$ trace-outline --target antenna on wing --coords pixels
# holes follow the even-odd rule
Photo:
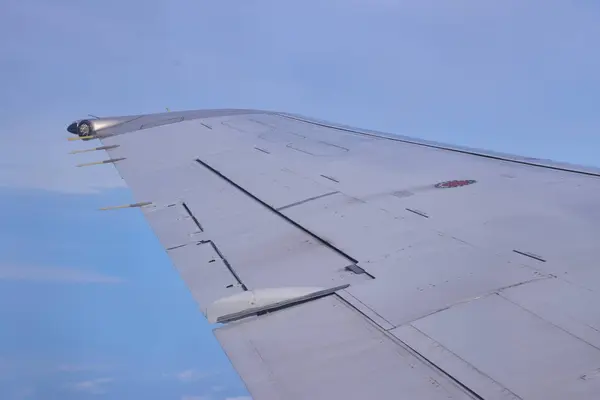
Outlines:
[[[99,117],[91,114],[89,114],[87,115],[97,119],[101,119]]]

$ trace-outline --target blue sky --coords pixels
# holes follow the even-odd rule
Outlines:
[[[0,17],[0,334],[0,399],[131,399],[224,400],[248,395],[214,338],[212,333],[152,232],[136,209],[99,214],[97,207],[130,202],[131,196],[112,167],[74,168],[77,163],[102,158],[102,154],[67,156],[68,151],[88,145],[66,142],[65,124],[86,114],[119,115],[200,108],[247,107],[292,112],[362,127],[499,151],[597,166],[600,143],[600,57],[596,42],[600,34],[600,3],[593,1],[570,2],[551,0],[485,2],[473,0],[346,0],[158,1],[4,0]]]

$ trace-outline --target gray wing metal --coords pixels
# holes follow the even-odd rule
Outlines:
[[[253,110],[205,110],[109,119],[115,123],[95,131],[145,215],[205,315],[224,324],[214,332],[255,399],[414,399],[591,399],[600,398],[600,296],[600,172],[595,169],[457,147],[330,124],[295,115]]]

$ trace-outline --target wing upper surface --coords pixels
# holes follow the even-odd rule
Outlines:
[[[537,167],[525,159],[473,154],[463,149],[446,149],[430,143],[411,142],[291,116],[252,110],[218,110],[148,116],[101,134],[111,158],[124,158],[115,165],[139,202],[153,202],[141,209],[205,314],[213,302],[244,291],[288,287],[345,288],[327,296],[280,307],[223,325],[215,333],[255,399],[360,398],[375,392],[382,398],[590,399],[600,396],[600,312],[596,311],[600,286],[600,180],[592,169],[572,168],[549,163]]]

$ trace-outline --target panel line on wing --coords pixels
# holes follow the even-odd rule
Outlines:
[[[427,218],[429,218],[429,216],[425,213],[419,210],[414,209],[406,208],[406,210],[420,216]]]
[[[545,322],[560,330],[576,339],[581,341],[594,348],[600,351],[600,347],[597,346],[579,335],[575,334],[570,330],[561,325],[554,322],[542,316],[529,308],[522,305],[506,296],[503,296],[501,292],[496,294],[501,297],[501,298],[535,317]]]
[[[196,245],[210,244],[219,257],[230,272],[241,287],[244,291],[248,290],[246,286],[242,281],[227,259],[212,240],[202,240],[204,241],[197,242]]]
[[[320,176],[336,183],[339,183],[340,181],[332,177],[321,174]]]
[[[339,292],[341,293],[336,293],[342,301],[381,328],[382,330],[387,331],[394,329],[395,327],[392,323],[385,318],[363,302],[357,297],[356,297],[346,290],[344,290]]]
[[[353,129],[312,121],[289,115],[278,113],[277,115],[281,117],[302,122],[309,124],[337,130],[353,134],[388,140],[425,147],[438,149],[481,157],[485,158],[498,160],[525,165],[543,168],[560,171],[569,172],[590,176],[600,177],[600,173],[565,167],[543,164],[504,156],[489,154],[475,150],[471,150],[455,148],[447,145],[419,142],[415,140],[411,140],[390,136],[383,134],[364,132]]]
[[[266,150],[255,146],[254,149],[262,152],[267,154],[271,154],[270,152]]]
[[[359,315],[370,325],[395,344],[410,354],[418,360],[422,362],[428,367],[439,373],[443,376],[448,378],[459,389],[470,397],[477,400],[486,400],[458,378],[427,357],[421,352],[397,336],[392,331],[385,329],[346,298],[341,293],[349,294],[351,298],[355,299],[362,304],[360,300],[344,290],[344,286],[340,287],[322,291],[324,293],[317,298],[309,299],[314,300],[333,294],[335,298],[351,310]],[[514,400],[521,400],[519,396],[514,396]],[[381,317],[384,321],[389,323],[385,318]],[[306,300],[301,303],[306,303]],[[512,395],[512,392],[508,392]],[[347,287],[350,285],[345,285]]]
[[[166,248],[167,252],[168,251],[180,248],[188,245],[190,243],[184,243],[186,244],[182,244]]]
[[[182,202],[181,204],[188,215],[190,216],[194,223],[202,233],[204,230],[202,226],[198,220],[192,212],[186,202]]]
[[[160,126],[170,124],[181,122],[185,119],[182,115],[181,117],[178,117],[160,120],[147,123],[140,126],[139,130],[146,129],[147,129]]]
[[[524,256],[537,260],[542,262],[546,262],[546,260],[540,256],[529,252],[526,252],[514,249],[513,252],[518,254]]]
[[[315,196],[299,201],[280,207],[275,210],[280,211],[309,202],[315,200],[332,195],[340,193],[339,191],[332,191],[334,192],[329,192],[321,195]]]
[[[410,345],[398,336],[392,331],[386,332],[392,335],[402,346],[418,358],[446,376],[473,397],[478,400],[485,400],[485,398],[480,395],[460,380],[437,363],[423,354],[421,351]],[[522,400],[522,398],[518,396],[503,385],[475,367],[439,343],[411,324],[407,325],[432,342],[432,346],[437,345],[447,352],[468,365],[475,371],[499,386],[516,400]]]
[[[315,239],[349,260],[353,263],[358,264],[359,261],[347,254],[343,251],[295,221],[289,217],[281,213],[275,208],[254,195],[244,188],[233,181],[211,166],[205,162],[196,158],[196,162],[209,170],[232,185],[233,186],[247,195],[294,226],[305,232]],[[375,277],[367,273],[371,278]]]

